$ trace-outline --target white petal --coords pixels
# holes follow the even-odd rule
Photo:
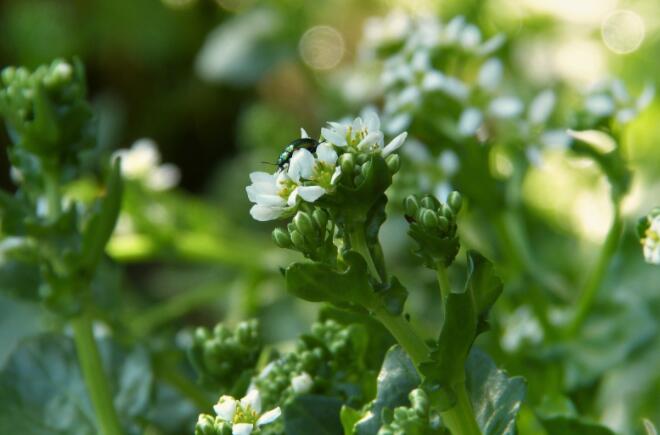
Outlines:
[[[248,406],[254,411],[258,414],[261,413],[261,397],[259,392],[256,388],[248,392],[245,397],[243,397],[240,402],[243,409],[247,408]]]
[[[397,104],[400,106],[411,105],[416,106],[420,103],[421,99],[421,93],[417,87],[412,85],[407,87],[400,92],[397,97]]]
[[[299,186],[292,191],[287,199],[287,205],[290,207],[292,207],[296,205],[297,200],[299,193],[298,188],[299,190]]]
[[[181,176],[179,168],[177,166],[168,163],[159,166],[152,170],[147,177],[146,184],[150,189],[157,191],[162,191],[170,189],[176,186],[180,180]]]
[[[407,132],[403,132],[390,141],[388,145],[383,148],[382,154],[384,158],[402,146],[407,136]]]
[[[346,146],[346,135],[339,132],[335,129],[322,128],[321,133],[324,139],[329,142],[337,146]]]
[[[383,133],[379,131],[373,131],[375,132],[370,132],[357,144],[357,149],[361,151],[369,151],[373,146],[378,144],[382,142],[383,138]]]
[[[482,123],[482,115],[481,111],[475,108],[468,108],[463,111],[459,120],[458,126],[458,130],[459,134],[465,137],[472,136],[475,134]]]
[[[294,182],[299,183],[301,178],[308,179],[310,178],[313,172],[314,164],[314,156],[306,149],[302,148],[295,151],[294,152],[290,160],[287,174]]]
[[[390,118],[386,124],[386,129],[387,133],[392,135],[397,134],[401,132],[409,126],[412,118],[410,113],[405,113],[405,112]]]
[[[311,377],[308,373],[304,372],[300,374],[291,378],[291,387],[295,394],[304,394],[309,392],[313,386],[313,381]]]
[[[614,102],[611,97],[605,95],[599,94],[601,95],[594,95],[588,96],[585,100],[585,107],[587,111],[596,116],[607,116],[613,113],[615,106]]]
[[[325,190],[319,186],[300,186],[296,188],[296,190],[298,195],[304,200],[308,202],[313,202],[325,194]]]
[[[501,81],[503,72],[503,66],[501,61],[495,57],[485,62],[480,69],[478,76],[478,83],[481,88],[490,91],[495,90],[499,85]]]
[[[460,101],[466,100],[469,95],[469,88],[460,80],[454,77],[447,76],[444,82],[444,86],[442,90],[448,95]]]
[[[364,117],[364,124],[368,132],[380,130],[380,121],[376,110],[372,107],[365,109],[360,116]]]
[[[489,106],[489,110],[492,115],[501,118],[510,118],[518,116],[522,112],[523,108],[523,104],[518,98],[514,97],[499,97],[492,100]]]
[[[219,418],[225,421],[231,422],[235,414],[237,407],[237,402],[232,396],[224,396],[220,397],[219,401],[213,407],[216,414]]]
[[[275,179],[274,175],[269,173],[258,171],[259,172],[254,172],[250,173],[249,177],[252,183],[273,183]]]
[[[341,176],[341,166],[336,166],[335,169],[331,178],[331,185],[336,185],[339,180]]]
[[[441,72],[434,70],[425,73],[422,83],[422,87],[425,91],[429,91],[440,90],[444,88],[445,84],[445,76]]]
[[[317,159],[325,163],[333,165],[337,162],[338,156],[332,145],[325,142],[319,144],[316,150]]]
[[[416,51],[413,55],[411,62],[412,70],[420,72],[425,71],[429,69],[431,64],[430,63],[430,57],[428,51]]]
[[[627,123],[635,119],[639,114],[639,112],[634,108],[627,108],[620,110],[616,113],[616,120],[623,124]]]
[[[447,42],[453,42],[457,40],[462,29],[464,25],[465,19],[464,17],[459,15],[455,17],[447,24],[445,28],[445,32],[444,36]]]
[[[457,155],[454,151],[450,150],[444,150],[440,155],[438,159],[438,163],[440,167],[445,175],[450,176],[456,173],[460,167],[460,163]]]
[[[260,416],[256,423],[257,426],[261,426],[272,422],[277,419],[281,415],[281,411],[279,407],[276,407]]]
[[[232,435],[250,435],[254,429],[253,424],[249,423],[237,423],[232,426]]]
[[[503,34],[499,34],[494,36],[482,44],[477,51],[477,54],[484,56],[490,54],[500,48],[504,43],[506,38]]]
[[[640,95],[637,100],[636,106],[637,110],[641,111],[647,107],[653,100],[655,96],[655,87],[651,84],[647,84]]]
[[[556,97],[555,92],[549,89],[541,92],[534,98],[530,105],[528,116],[530,121],[534,124],[541,124],[547,121],[555,107]]]
[[[481,33],[479,29],[474,25],[470,24],[463,29],[460,36],[460,42],[463,48],[470,49],[476,48],[480,44],[481,40]]]
[[[255,197],[256,201],[253,201],[257,204],[270,207],[284,207],[285,203],[284,199],[280,195],[264,194],[257,194]]]
[[[250,210],[250,214],[253,218],[258,221],[268,221],[277,219],[283,214],[284,210],[283,208],[275,207],[270,207],[262,205],[256,204]]]
[[[310,137],[304,128],[301,128],[300,130],[301,138],[308,138]]]

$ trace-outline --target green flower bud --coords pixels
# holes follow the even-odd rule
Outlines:
[[[343,174],[344,173],[350,174],[354,172],[356,162],[355,161],[355,155],[351,153],[345,153],[340,156],[339,161],[340,166]]]
[[[429,195],[425,195],[421,200],[421,205],[425,208],[433,210],[437,209],[439,205],[439,203],[435,197]]]
[[[275,228],[272,233],[272,237],[274,241],[278,247],[287,249],[292,247],[292,242],[287,232],[280,228]]]
[[[390,154],[390,155],[386,157],[386,163],[391,173],[394,174],[399,171],[400,165],[400,158],[398,154]]]
[[[421,220],[424,226],[428,228],[433,228],[437,227],[438,223],[438,217],[435,212],[432,211],[432,210],[426,209],[422,211],[421,216]]]
[[[215,425],[215,419],[213,416],[206,414],[201,414],[198,418],[195,429],[195,435],[216,435],[217,433]]]
[[[365,178],[367,178],[368,174],[368,172],[370,169],[371,165],[369,162],[365,162],[361,167],[361,175]]]
[[[361,175],[357,175],[354,179],[354,183],[357,187],[358,186],[363,182],[365,178]]]
[[[367,154],[362,153],[357,155],[357,163],[361,165],[365,163],[368,159],[369,155]]]
[[[454,212],[456,214],[460,211],[462,204],[462,197],[460,193],[456,191],[454,191],[449,194],[447,201],[447,203],[451,208]]]
[[[410,195],[404,199],[404,206],[405,212],[407,216],[415,216],[419,208],[419,203],[417,197],[413,195]]]
[[[321,209],[318,209],[314,210],[313,215],[314,220],[320,229],[323,231],[325,230],[327,225],[328,219],[328,214],[324,211]]]
[[[440,230],[443,233],[447,231],[449,227],[449,222],[447,218],[443,216],[439,216],[441,217],[438,217],[438,227]]]
[[[299,211],[294,217],[293,221],[296,226],[298,231],[308,238],[314,238],[316,233],[315,229],[314,224],[309,214],[305,212]]]
[[[442,204],[441,207],[441,214],[445,217],[450,221],[454,220],[455,216],[455,215],[451,208],[446,204]]]
[[[293,230],[290,234],[291,240],[292,241],[294,246],[299,250],[304,252],[307,248],[305,239],[303,235],[298,231]]]
[[[16,68],[11,66],[3,69],[1,73],[1,77],[4,84],[7,85],[14,80],[16,73]]]

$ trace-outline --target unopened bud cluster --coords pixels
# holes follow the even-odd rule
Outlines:
[[[346,327],[332,320],[328,320],[322,323],[314,323],[310,334],[302,335],[296,343],[295,351],[286,354],[268,364],[261,374],[254,381],[254,385],[262,394],[262,399],[265,406],[283,405],[297,395],[311,392],[326,395],[341,394],[335,388],[352,385],[355,391],[360,391],[360,377],[364,375],[363,359],[366,348],[366,335],[361,327],[355,325]],[[353,396],[352,400],[359,399]]]
[[[232,435],[232,425],[216,416],[205,414],[200,414],[195,427],[194,435]]]
[[[278,228],[273,231],[272,236],[276,244],[281,248],[297,250],[308,258],[319,261],[326,260],[332,260],[336,258],[336,249],[333,243],[334,231],[334,224],[330,221],[328,213],[320,208],[316,208],[313,212],[298,211],[291,222],[287,225],[286,229]]]
[[[220,386],[231,387],[243,372],[254,369],[262,349],[262,344],[258,330],[258,324],[257,319],[238,323],[234,331],[223,324],[219,324],[212,330],[201,327],[195,331],[192,346],[189,352],[191,363],[198,373],[200,384],[213,387]]]
[[[435,197],[428,195],[421,197],[414,195],[408,196],[404,201],[405,216],[410,225],[409,234],[418,244],[420,248],[415,252],[423,259],[428,267],[435,268],[439,262],[446,267],[453,262],[459,247],[458,239],[456,235],[457,230],[456,217],[462,207],[462,198],[460,194],[454,191],[449,195],[446,203],[440,203]]]
[[[440,426],[438,416],[431,416],[429,406],[429,401],[425,392],[421,389],[414,389],[409,395],[410,407],[398,407],[392,412],[384,412],[383,418],[385,422],[378,432],[378,435],[428,435],[445,433]]]

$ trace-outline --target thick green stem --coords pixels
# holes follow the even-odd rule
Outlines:
[[[466,389],[465,382],[452,385],[457,397],[457,401],[454,407],[441,413],[443,421],[450,430],[453,435],[478,435],[482,434],[475,418],[471,403]]]
[[[384,325],[401,346],[408,354],[416,366],[428,360],[429,354],[429,350],[426,344],[416,333],[412,328],[409,322],[404,319],[401,315],[393,315],[384,308],[374,311],[374,317]]]
[[[121,426],[113,404],[113,400],[107,378],[104,372],[99,352],[93,335],[91,318],[85,313],[71,321],[79,361],[81,369],[91,400],[96,416],[99,433],[103,435],[118,435],[122,434]]]
[[[590,311],[607,272],[609,266],[616,251],[623,232],[623,222],[621,216],[620,205],[620,201],[615,201],[612,222],[595,265],[586,280],[580,292],[579,298],[577,302],[577,308],[567,330],[568,335],[572,336],[576,334]]]
[[[451,291],[451,284],[450,284],[446,267],[440,262],[437,262],[436,267],[436,274],[443,302],[444,303],[448,297]]]
[[[366,240],[366,236],[364,228],[364,225],[356,225],[356,227],[350,234],[351,247],[356,251],[362,255],[366,262],[371,275],[377,280],[382,281],[382,279],[374,262]]]

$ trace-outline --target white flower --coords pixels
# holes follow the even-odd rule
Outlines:
[[[513,118],[519,116],[523,110],[523,103],[518,98],[509,96],[505,96],[501,97],[497,97],[491,101],[488,110],[494,116],[500,118]]]
[[[499,86],[502,79],[503,71],[503,66],[501,61],[496,58],[491,58],[482,65],[479,71],[477,82],[482,89],[492,92]]]
[[[599,86],[585,98],[584,105],[586,110],[593,115],[597,117],[601,117],[614,116],[617,121],[623,124],[627,123],[633,120],[653,101],[655,94],[655,87],[651,84],[647,84],[636,99],[631,97],[621,80],[613,80],[608,84]]]
[[[553,90],[548,89],[539,93],[531,102],[528,112],[528,119],[533,124],[543,124],[548,120],[554,109],[556,102],[556,96]]]
[[[643,246],[643,251],[646,263],[660,265],[660,214],[648,217],[649,225],[641,241]]]
[[[471,107],[465,109],[462,113],[458,123],[458,131],[460,135],[464,137],[471,136],[475,135],[482,123],[483,117],[481,111],[475,108]]]
[[[338,156],[332,145],[324,141],[316,147],[316,157],[307,149],[301,148],[294,151],[287,166],[272,174],[264,172],[254,172],[250,174],[251,184],[245,188],[249,199],[254,204],[250,211],[251,216],[257,221],[267,221],[277,219],[294,213],[299,200],[313,203],[327,193],[333,191],[341,175],[341,168],[337,164]],[[302,129],[302,137],[307,137],[307,133]]]
[[[294,393],[299,394],[303,394],[307,393],[312,389],[313,385],[313,380],[309,374],[305,372],[295,376],[291,379],[291,386]]]
[[[153,140],[146,138],[137,140],[129,149],[121,149],[116,151],[112,157],[121,157],[121,168],[122,174],[125,178],[133,180],[139,180],[143,182],[145,186],[152,190],[159,191],[167,190],[176,186],[180,179],[180,171],[174,164],[160,164],[161,157],[156,144]]]
[[[380,128],[380,121],[378,116],[374,110],[368,110],[363,113],[362,117],[355,118],[352,122],[330,122],[328,128],[322,128],[321,133],[324,140],[333,145],[342,148],[349,148],[349,152],[354,151],[366,153],[379,153],[384,157],[395,151],[402,146],[408,134],[404,132],[399,134],[386,145],[384,143],[384,135]]]
[[[261,397],[259,391],[253,388],[239,401],[230,396],[226,395],[221,396],[217,403],[213,408],[218,418],[232,424],[232,435],[249,435],[256,428],[272,422],[281,415],[281,409],[278,407],[261,414]]]

